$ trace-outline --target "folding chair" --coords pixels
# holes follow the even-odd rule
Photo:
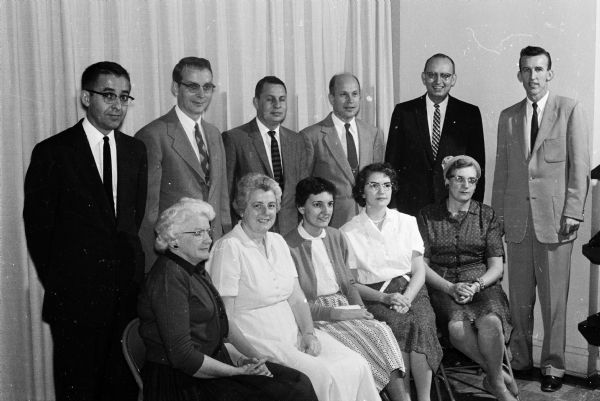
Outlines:
[[[139,388],[138,401],[143,401],[143,384],[140,372],[144,365],[146,349],[145,345],[139,334],[139,319],[135,318],[128,324],[124,330],[122,338],[122,349],[124,357],[130,369]]]

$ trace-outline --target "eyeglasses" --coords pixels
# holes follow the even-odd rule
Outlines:
[[[202,89],[203,94],[204,93],[212,93],[216,87],[217,86],[211,83],[206,83],[202,85],[195,83],[179,82],[179,84],[185,86],[190,93],[195,94],[199,94]]]
[[[201,237],[205,235],[209,236],[207,237],[212,237],[214,230],[213,228],[208,228],[210,229],[201,229],[193,231],[185,232],[180,233],[183,234],[193,234],[194,237]]]
[[[438,76],[445,82],[447,82],[452,78],[453,74],[447,73],[439,73],[429,72],[425,72],[426,78],[430,81],[435,81]]]
[[[379,190],[383,189],[384,192],[390,191],[394,185],[390,182],[381,183],[375,182],[368,182],[366,185],[371,189],[375,191],[379,191]]]
[[[134,98],[128,95],[118,95],[114,93],[110,92],[100,92],[88,89],[84,89],[93,94],[101,95],[103,98],[105,103],[111,105],[116,104],[117,100],[123,105],[126,106],[133,102]]]
[[[467,178],[462,176],[451,176],[450,178],[456,183],[461,184],[465,184],[467,181],[469,185],[473,185],[477,184],[478,180],[478,178],[472,177]]]

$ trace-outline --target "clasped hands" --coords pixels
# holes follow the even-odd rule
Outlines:
[[[449,289],[448,294],[453,298],[456,303],[461,304],[465,304],[472,301],[473,297],[476,293],[480,291],[480,286],[478,282],[460,282],[456,283],[453,283]]]
[[[265,363],[268,359],[264,357],[259,358],[243,358],[238,361],[238,367],[241,371],[240,375],[261,375],[269,377],[273,377],[272,373],[269,370]]]
[[[394,310],[399,313],[403,314],[408,312],[411,306],[411,302],[409,298],[403,294],[399,293],[391,293],[389,294],[385,294],[384,302],[389,305],[390,305],[390,309]]]

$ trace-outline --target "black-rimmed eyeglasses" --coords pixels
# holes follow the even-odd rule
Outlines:
[[[105,103],[111,105],[115,104],[118,100],[124,106],[128,105],[134,101],[134,98],[128,95],[123,94],[118,96],[116,93],[108,92],[100,92],[88,89],[84,89],[93,94],[101,95],[103,98]]]

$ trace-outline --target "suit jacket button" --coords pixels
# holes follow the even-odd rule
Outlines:
[[[527,195],[526,200],[529,201],[530,199],[529,195],[528,197]]]

